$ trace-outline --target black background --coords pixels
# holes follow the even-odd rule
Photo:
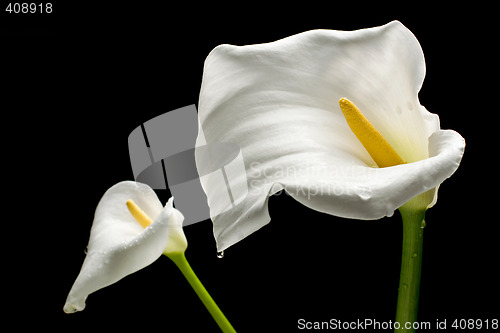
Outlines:
[[[197,102],[205,56],[218,44],[227,43],[239,45],[268,42],[315,28],[350,30],[382,25],[397,18],[420,40],[426,58],[427,75],[419,97],[423,106],[440,116],[442,128],[454,129],[463,135],[468,145],[461,165],[457,172],[441,186],[437,205],[428,211],[425,233],[419,320],[432,322],[447,320],[448,332],[454,319],[499,319],[498,226],[497,190],[498,182],[497,98],[495,22],[489,15],[496,10],[479,3],[449,6],[397,2],[389,6],[306,1],[274,5],[254,2],[166,4],[134,2],[53,1],[53,14],[8,14],[3,10],[8,2],[2,2],[0,21],[0,65],[4,199],[2,256],[4,264],[4,325],[12,322],[20,329],[32,327],[57,331],[78,329],[118,331],[157,330],[164,332],[218,332],[217,326],[175,266],[165,256],[143,270],[89,296],[85,311],[72,315],[63,314],[62,307],[81,266],[96,205],[104,192],[116,182],[133,178],[127,147],[128,134],[141,123],[165,112]],[[225,259],[217,259],[211,222],[207,221],[184,228],[189,244],[186,255],[196,273],[238,332],[294,332],[301,317],[308,321],[374,319],[387,322],[394,318],[398,286],[402,229],[399,214],[377,221],[357,221],[328,216],[306,208],[285,195],[270,198],[271,224],[226,251]],[[163,203],[169,198],[168,191],[157,191]]]

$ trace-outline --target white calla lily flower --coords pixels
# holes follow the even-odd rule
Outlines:
[[[168,200],[164,208],[155,193],[148,185],[131,181],[125,181],[112,186],[103,196],[97,206],[87,249],[87,254],[80,272],[70,291],[63,309],[67,313],[73,313],[84,309],[86,300],[89,294],[116,282],[128,275],[137,271],[151,264],[163,254],[172,260],[182,273],[223,332],[236,332],[232,326],[191,268],[185,256],[185,252],[188,245],[183,229],[184,215],[173,207],[173,197]]]
[[[242,46],[220,45],[211,52],[205,62],[199,105],[200,129],[197,146],[227,141],[238,146],[245,162],[245,174],[225,173],[226,183],[235,188],[247,186],[249,191],[241,198],[232,197],[232,206],[221,208],[220,182],[210,174],[200,178],[206,193],[211,211],[218,251],[226,249],[270,222],[267,205],[269,196],[283,189],[296,200],[315,210],[346,218],[377,219],[392,215],[394,211],[415,197],[420,198],[409,203],[416,210],[424,210],[435,204],[439,185],[456,171],[463,155],[465,140],[455,131],[441,130],[438,116],[427,111],[419,102],[418,95],[425,76],[425,63],[423,53],[415,36],[399,22],[395,21],[380,27],[353,31],[312,30],[270,43]],[[339,100],[345,97],[354,102],[366,118],[406,163],[387,167],[379,166],[351,129],[339,106]],[[205,162],[197,156],[198,167],[203,169]]]
[[[85,306],[85,302],[89,294],[116,282],[128,275],[137,271],[151,264],[163,254],[174,253],[183,253],[188,245],[182,229],[183,215],[173,207],[173,197],[163,207],[155,192],[147,185],[130,181],[125,181],[112,186],[103,196],[96,209],[87,250],[87,254],[80,272],[70,291],[63,309],[67,314],[83,310]],[[153,223],[143,223],[134,212],[134,208],[145,216],[155,217]]]

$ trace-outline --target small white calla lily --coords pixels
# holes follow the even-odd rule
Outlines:
[[[97,207],[87,250],[87,254],[80,272],[70,291],[63,309],[67,314],[83,310],[85,306],[85,301],[89,294],[118,281],[124,277],[141,269],[152,263],[163,254],[172,260],[183,274],[223,332],[235,332],[232,326],[199,280],[187,261],[185,254],[188,244],[183,229],[184,216],[178,210],[173,207],[173,198],[170,198],[164,208],[154,192],[148,185],[130,181],[124,181],[113,186],[104,194]]]
[[[226,142],[238,145],[245,161],[246,175],[226,173],[226,182],[235,188],[248,186],[249,191],[244,198],[233,198],[232,206],[221,208],[220,181],[209,175],[200,178],[210,206],[219,208],[211,211],[218,251],[222,251],[270,222],[267,204],[269,196],[283,189],[296,200],[315,210],[342,217],[361,219],[376,219],[392,215],[395,210],[419,195],[419,200],[412,203],[415,209],[425,209],[435,204],[439,185],[458,168],[465,146],[464,139],[454,131],[440,129],[438,116],[430,113],[419,103],[418,96],[425,74],[425,62],[421,48],[415,36],[399,22],[395,21],[383,26],[355,31],[312,30],[270,43],[244,46],[222,45],[215,48],[206,59],[199,102],[200,131],[197,146]],[[344,97],[351,99],[406,164],[380,168],[348,125],[339,105],[339,100]],[[204,162],[197,156],[198,167]]]
[[[85,301],[89,294],[118,281],[124,277],[149,265],[160,257],[162,253],[184,252],[187,246],[187,242],[182,229],[183,215],[173,207],[173,197],[163,207],[155,192],[147,185],[130,181],[125,181],[112,186],[103,196],[96,209],[87,250],[87,254],[80,272],[69,293],[64,308],[65,313],[70,313],[83,310],[85,306]],[[141,225],[141,221],[134,217],[131,209],[127,208],[127,202],[131,203],[146,216],[155,217],[150,225]]]

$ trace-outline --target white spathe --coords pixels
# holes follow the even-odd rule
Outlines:
[[[70,291],[63,310],[68,313],[84,310],[88,295],[118,281],[124,277],[141,269],[153,263],[166,250],[170,235],[179,238],[176,243],[182,243],[185,238],[182,228],[183,215],[173,207],[173,197],[163,207],[155,192],[147,185],[131,181],[125,181],[112,186],[102,197],[96,209],[87,250],[87,254],[80,272]],[[146,214],[154,220],[148,227],[144,228],[137,222],[128,209],[126,203],[128,199],[132,199]]]
[[[361,219],[376,219],[393,214],[394,210],[425,191],[424,209],[435,204],[438,186],[458,169],[466,142],[456,131],[441,130],[438,116],[429,112],[419,103],[418,94],[425,76],[425,63],[423,53],[415,36],[399,22],[395,21],[380,27],[354,31],[312,30],[270,43],[242,46],[220,45],[211,52],[205,62],[199,105],[200,129],[197,146],[226,142],[239,146],[245,163],[246,174],[226,174],[226,183],[236,187],[244,181],[249,190],[244,198],[233,198],[233,207],[220,208],[221,179],[207,175],[200,178],[210,207],[219,207],[211,212],[218,250],[222,251],[270,222],[267,204],[270,195],[282,189],[301,203],[315,210],[342,217]],[[343,97],[350,99],[408,164],[379,169],[347,124],[337,102]],[[197,164],[203,163],[197,155]]]

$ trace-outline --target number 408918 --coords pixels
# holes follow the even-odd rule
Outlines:
[[[36,13],[45,14],[43,13],[49,14],[53,12],[52,3],[9,3],[6,8],[5,11],[11,14],[25,14],[29,13],[33,14]]]

